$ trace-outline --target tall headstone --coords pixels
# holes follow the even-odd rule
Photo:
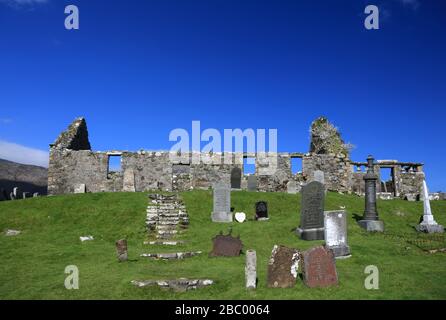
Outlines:
[[[85,193],[86,191],[86,185],[84,184],[78,184],[74,186],[74,193],[76,194]]]
[[[336,258],[345,258],[350,256],[350,249],[347,242],[347,221],[346,212],[342,210],[343,211],[326,211],[324,214],[325,236],[326,247],[332,250]]]
[[[383,221],[380,221],[378,216],[377,207],[376,183],[378,179],[377,175],[374,171],[374,159],[371,155],[367,158],[368,164],[367,172],[364,176],[365,184],[365,209],[363,219],[358,222],[359,226],[365,229],[370,232],[384,232],[384,225]]]
[[[426,181],[424,179],[423,184],[423,194],[424,210],[423,219],[422,221],[416,228],[418,232],[433,233],[443,233],[444,231],[444,227],[436,222],[432,213],[430,204],[428,188],[427,187]]]
[[[256,252],[255,250],[248,250],[246,253],[246,264],[245,268],[246,288],[249,289],[254,289],[256,288],[257,280],[256,265],[257,261]]]
[[[291,288],[295,286],[298,273],[300,257],[300,252],[298,249],[290,248],[284,246],[280,246],[274,245],[271,256],[268,264],[267,283],[268,288]]]
[[[301,220],[299,228],[296,231],[297,235],[303,240],[311,241],[312,240],[324,240],[324,214],[325,192],[324,185],[317,181],[313,181],[303,187],[301,191],[302,195],[301,206]]]
[[[333,251],[321,246],[319,246],[308,250],[303,253],[303,268],[302,266],[303,280],[305,285],[311,288],[320,288],[338,285],[338,279],[335,259]]]
[[[256,202],[255,207],[255,220],[262,221],[268,220],[269,219],[268,215],[268,211],[267,202],[263,201],[258,201],[260,202]]]
[[[230,206],[231,201],[230,200],[230,185],[225,183],[219,182],[214,185],[213,194],[213,203],[212,222],[232,222],[233,220],[232,214]]]
[[[257,176],[253,175],[249,175],[251,176],[248,176],[248,186],[247,184],[248,191],[257,191]]]
[[[127,244],[127,240],[123,239],[116,241],[116,246],[118,259],[120,262],[127,261],[128,259]]]
[[[236,167],[232,169],[231,174],[231,188],[234,189],[241,189],[241,184],[242,172],[240,168]]]
[[[30,193],[28,192],[23,192],[22,194],[22,198],[25,199],[29,197],[30,197]]]
[[[135,181],[135,177],[134,170],[131,168],[126,168],[123,175],[123,192],[136,192]]]

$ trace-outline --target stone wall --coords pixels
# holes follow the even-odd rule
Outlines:
[[[235,168],[240,176],[242,190],[247,188],[247,175],[243,175],[243,157],[255,158],[257,182],[257,190],[267,192],[286,192],[288,182],[294,181],[301,185],[313,180],[314,171],[319,170],[324,172],[327,190],[360,194],[364,194],[364,183],[365,163],[357,163],[350,160],[347,146],[336,132],[334,127],[325,118],[312,125],[311,148],[312,152],[306,154],[298,153],[251,153],[247,154],[237,153],[187,153],[178,155],[163,151],[144,151],[132,152],[124,151],[92,152],[89,140],[86,123],[83,118],[77,118],[57,139],[55,143],[50,145],[50,159],[48,173],[48,194],[73,193],[78,186],[85,184],[87,192],[146,191],[150,190],[179,191],[194,189],[210,189],[214,183],[224,181],[231,184],[231,173]],[[375,169],[378,174],[380,166],[392,168],[393,172],[396,196],[407,198],[419,197],[424,176],[421,164],[406,164],[395,161],[383,161],[378,163]],[[109,172],[109,157],[117,155],[121,156],[121,172]],[[291,161],[293,157],[302,158],[302,172],[294,175],[291,171]],[[324,142],[323,136],[329,137],[330,143]],[[329,133],[323,134],[326,127]]]

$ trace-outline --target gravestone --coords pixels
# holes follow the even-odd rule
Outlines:
[[[287,184],[287,193],[292,194],[297,194],[299,191],[299,184],[295,181],[289,181]]]
[[[241,181],[241,189],[243,190],[247,190],[248,188],[248,183],[247,178],[243,177]]]
[[[241,184],[242,172],[240,168],[236,167],[237,168],[233,168],[231,172],[231,188],[234,189],[241,189]]]
[[[136,192],[134,170],[130,168],[126,169],[125,170],[123,176],[123,192]]]
[[[428,188],[427,187],[426,181],[424,179],[423,184],[423,191],[422,189],[423,194],[424,212],[422,221],[416,228],[417,232],[432,233],[443,233],[444,231],[444,227],[436,222],[432,213],[430,204]]]
[[[32,194],[34,195],[33,196],[34,198],[39,196],[39,194],[40,193],[36,192]]]
[[[365,182],[365,209],[364,214],[362,220],[358,221],[359,226],[365,229],[369,232],[384,232],[384,225],[383,221],[380,221],[378,215],[376,197],[377,199],[376,188],[376,183],[378,179],[377,175],[374,171],[374,159],[370,154],[366,161],[368,161],[367,168],[367,172],[363,178]]]
[[[260,202],[256,202],[255,207],[255,219],[259,221],[264,221],[269,219],[268,214],[267,202],[263,201],[258,201]]]
[[[246,264],[245,268],[246,288],[249,289],[255,289],[256,287],[257,281],[256,264],[257,260],[256,255],[256,251],[254,250],[248,250],[246,253]]]
[[[303,253],[302,271],[304,284],[311,288],[320,288],[338,285],[338,279],[335,259],[333,251],[322,246],[319,246],[308,250]]]
[[[18,199],[22,198],[22,194],[19,188],[18,187],[14,187],[13,190],[12,195],[13,193],[14,199]]]
[[[233,220],[232,214],[230,206],[230,185],[225,183],[218,183],[214,185],[213,196],[213,203],[212,222],[232,222]]]
[[[84,184],[78,184],[74,186],[74,193],[76,194],[85,193],[86,191],[86,185]]]
[[[323,184],[325,184],[325,177],[324,172],[320,170],[316,170],[315,172],[314,170],[313,177],[313,181],[315,181],[319,182]]]
[[[248,176],[248,186],[247,184],[248,191],[257,191],[257,176],[253,175],[249,175],[251,176]]]
[[[214,257],[220,256],[227,257],[232,257],[239,256],[243,246],[242,241],[238,238],[233,237],[230,235],[224,235],[220,234],[212,239],[213,243],[213,249],[209,256]]]
[[[116,246],[118,259],[120,262],[127,261],[128,259],[127,244],[127,240],[123,239],[116,241]]]
[[[30,197],[30,193],[28,192],[23,192],[22,194],[22,198],[25,199],[29,197]]]
[[[336,258],[344,258],[350,256],[350,249],[347,242],[347,219],[346,212],[338,210],[339,211],[327,211],[324,213],[325,237],[326,247],[332,250]]]
[[[290,248],[284,246],[280,246],[274,245],[271,256],[268,264],[267,283],[268,288],[291,288],[295,286],[298,273],[299,264],[300,258],[300,253],[298,249]]]
[[[311,241],[312,240],[324,240],[324,214],[325,192],[324,185],[317,181],[313,181],[303,187],[301,191],[302,195],[301,206],[301,220],[299,228],[296,231],[297,235],[303,240]]]

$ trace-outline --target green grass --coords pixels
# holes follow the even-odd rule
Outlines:
[[[335,210],[344,205],[348,213],[348,240],[353,256],[349,259],[336,261],[340,282],[338,287],[322,289],[308,289],[299,279],[294,289],[271,289],[266,287],[267,264],[273,245],[278,244],[304,249],[324,243],[322,241],[308,242],[299,240],[291,230],[299,225],[300,196],[281,193],[268,193],[232,192],[232,205],[236,211],[246,212],[250,220],[244,223],[221,224],[211,223],[212,197],[211,191],[191,191],[182,194],[190,216],[191,227],[178,238],[189,241],[186,245],[174,247],[147,246],[142,243],[147,237],[145,226],[145,214],[147,203],[147,193],[103,193],[36,198],[0,203],[0,231],[7,229],[22,229],[22,234],[15,237],[0,236],[0,299],[446,299],[446,253],[428,254],[422,248],[446,247],[444,235],[433,238],[427,235],[418,235],[413,228],[423,211],[422,203],[414,203],[398,200],[377,202],[380,216],[385,222],[386,234],[369,234],[359,228],[354,219],[354,214],[362,215],[364,199],[354,196],[329,193],[326,200],[326,210]],[[211,238],[221,231],[227,232],[232,225],[234,235],[240,235],[245,249],[257,250],[257,270],[259,282],[257,290],[250,292],[245,289],[244,269],[245,256],[230,258],[208,258],[212,245]],[[209,287],[183,293],[176,293],[156,288],[137,288],[130,284],[130,280],[160,279],[178,277],[215,279],[215,284]],[[178,261],[156,261],[140,257],[140,253],[184,251],[203,250],[203,255]],[[380,272],[380,289],[371,291],[364,289],[364,268],[369,265],[376,265]],[[64,286],[66,265],[77,265],[80,275],[80,290],[67,290]],[[254,203],[260,200],[268,201],[270,222],[253,222]],[[117,263],[115,241],[124,237],[128,238],[130,262]],[[438,222],[446,226],[446,201],[432,203],[432,209]],[[95,241],[81,243],[79,236],[94,235]]]

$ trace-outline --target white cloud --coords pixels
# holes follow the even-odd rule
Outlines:
[[[9,142],[0,139],[0,159],[3,159],[24,164],[28,164],[40,166],[44,167],[48,167],[49,155],[47,151],[40,150]]]

